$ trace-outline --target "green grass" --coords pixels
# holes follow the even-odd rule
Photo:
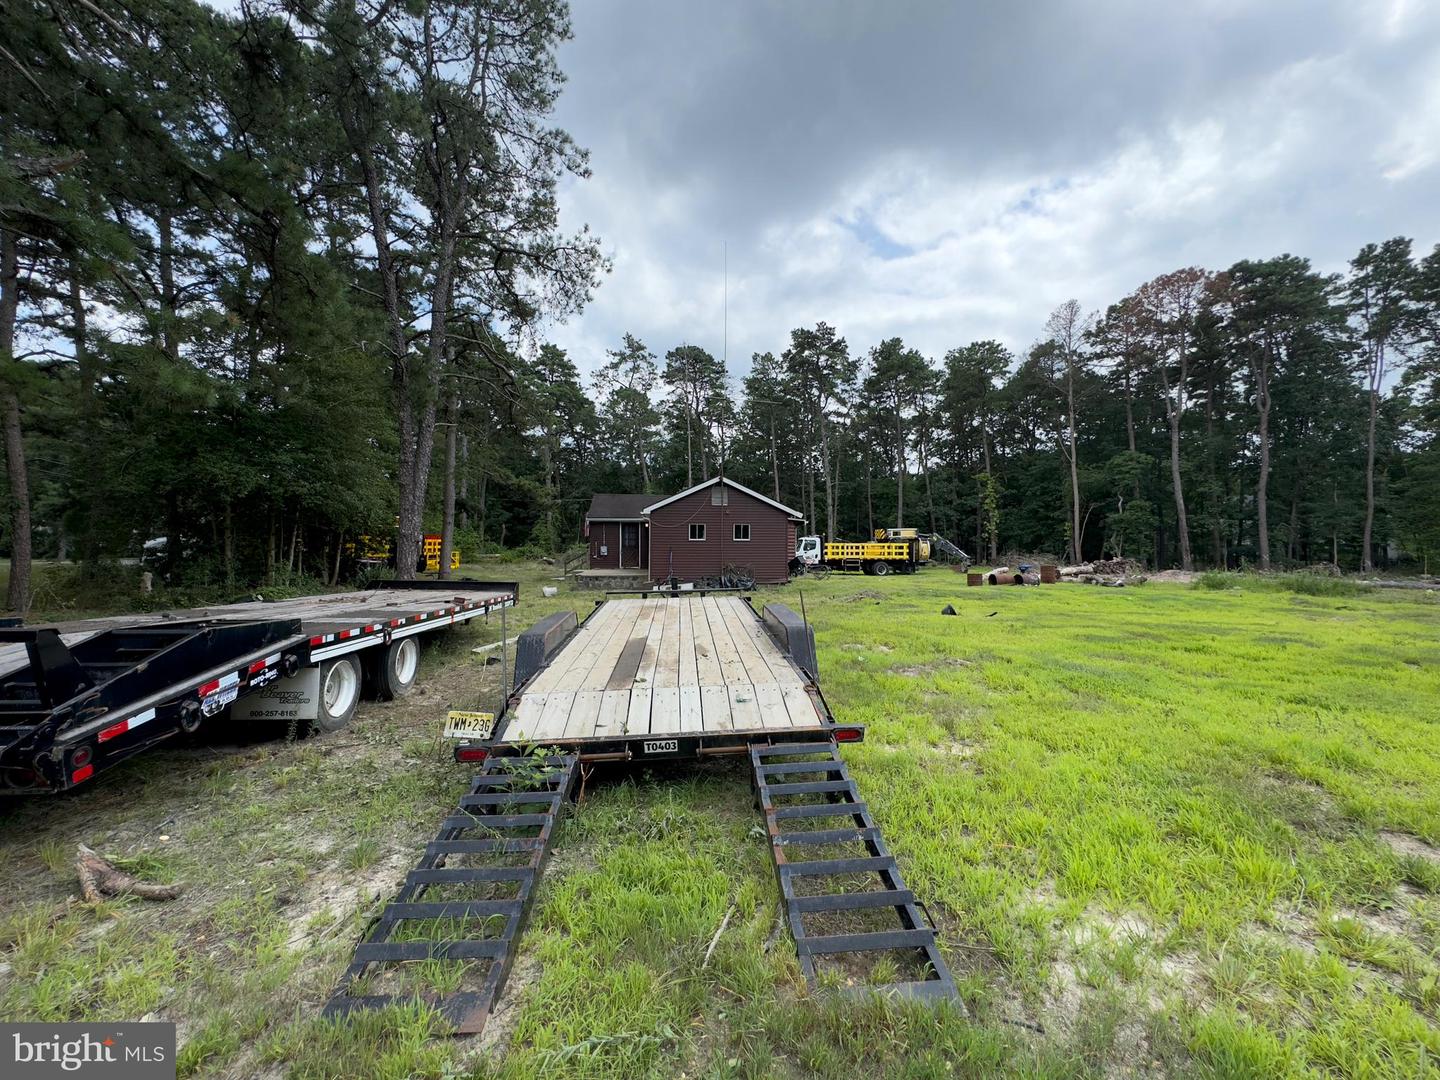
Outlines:
[[[446,708],[493,708],[498,674],[468,650],[501,634],[498,623],[458,633],[424,655],[426,696],[392,706],[366,705],[350,731],[322,739],[231,748],[163,749],[132,761],[77,798],[0,811],[0,857],[16,887],[0,899],[0,1019],[178,1019],[181,1075],[670,1077],[1043,1075],[1382,1076],[1435,1073],[1440,1047],[1440,850],[1440,785],[1440,604],[1425,594],[1329,591],[1329,578],[1233,576],[1225,586],[967,588],[959,575],[935,570],[881,581],[842,574],[804,588],[827,700],[841,719],[867,724],[867,739],[844,754],[908,880],[934,916],[965,1007],[940,1011],[808,994],[778,917],[776,886],[744,769],[735,763],[642,772],[596,771],[579,809],[565,820],[507,993],[482,1045],[443,1037],[436,1015],[413,1005],[337,1026],[316,1019],[354,944],[464,785],[436,735]],[[180,902],[65,906],[75,842],[86,842],[149,878],[192,883]],[[509,566],[526,596],[509,632],[555,609],[590,609],[590,593],[539,597],[548,569]],[[402,974],[401,987],[449,989],[468,976],[451,965],[415,964]],[[795,586],[758,596],[800,606]]]

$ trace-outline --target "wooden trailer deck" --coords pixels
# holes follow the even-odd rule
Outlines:
[[[750,606],[734,595],[680,596],[609,600],[598,608],[522,691],[500,737],[506,743],[612,740],[638,736],[817,730],[828,725],[823,706],[808,687],[808,679],[776,643]]]

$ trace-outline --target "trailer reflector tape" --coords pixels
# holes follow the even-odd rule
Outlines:
[[[322,644],[324,640],[324,636],[314,636],[310,638],[309,645],[314,646]]]
[[[404,618],[398,618],[390,620],[390,625],[392,628],[401,626],[404,622]]]
[[[102,743],[136,728],[155,718],[156,710],[152,708],[144,711],[102,730],[97,737],[97,741]]]
[[[87,764],[73,771],[71,778],[71,783],[76,784],[80,783],[90,778],[94,773],[94,764]]]
[[[220,688],[220,680],[212,680],[198,687],[198,694],[202,697],[206,696],[216,691]]]

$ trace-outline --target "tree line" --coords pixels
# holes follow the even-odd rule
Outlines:
[[[629,335],[594,377],[598,405],[570,433],[575,446],[601,447],[601,460],[579,463],[570,484],[582,493],[595,485],[647,491],[674,490],[720,463],[728,475],[802,511],[814,529],[832,537],[869,536],[877,526],[908,525],[943,534],[987,560],[1007,551],[1051,553],[1065,558],[1132,557],[1154,566],[1274,567],[1326,562],[1364,571],[1409,555],[1428,560],[1440,547],[1440,248],[1417,259],[1410,239],[1364,245],[1341,274],[1319,272],[1302,256],[1243,260],[1218,273],[1191,266],[1161,275],[1093,314],[1071,299],[1037,319],[1037,342],[1018,354],[996,340],[969,342],[931,358],[894,337],[856,350],[829,324],[794,330],[781,351],[756,354],[736,396],[710,354],[684,344],[659,360]]]
[[[412,566],[425,517],[435,500],[436,449],[450,462],[480,413],[496,411],[513,426],[526,403],[509,346],[541,319],[579,311],[605,267],[594,236],[560,230],[554,193],[560,178],[587,174],[586,154],[548,118],[563,81],[554,50],[569,34],[568,7],[553,0],[258,0],[229,15],[190,0],[17,0],[0,10],[3,151],[0,155],[0,405],[8,478],[4,538],[10,556],[9,607],[28,606],[31,556],[72,556],[95,568],[162,535],[172,570],[237,584],[297,573],[335,577],[347,537],[394,532],[400,571]]]
[[[568,9],[556,0],[258,0],[229,15],[190,0],[18,0],[0,9],[0,422],[8,477],[0,543],[10,561],[9,608],[30,605],[32,558],[70,558],[96,576],[163,535],[162,574],[236,590],[291,576],[338,580],[347,550],[362,536],[395,535],[399,572],[408,571],[422,530],[471,555],[509,547],[550,554],[576,545],[594,491],[672,492],[721,471],[803,512],[815,532],[851,538],[897,522],[944,534],[984,558],[1012,551],[1135,556],[1155,565],[1336,563],[1365,569],[1399,551],[1426,558],[1440,545],[1439,255],[1417,256],[1404,238],[1366,246],[1339,276],[1292,255],[1161,275],[1098,313],[1070,301],[1036,317],[1037,343],[1018,353],[993,340],[964,343],[931,357],[895,338],[854,346],[829,323],[795,329],[737,379],[704,347],[682,342],[661,354],[627,334],[603,357],[573,357],[540,339],[544,321],[577,315],[607,270],[596,236],[559,227],[556,185],[589,172],[585,154],[549,117],[563,81],[554,50],[569,35]]]

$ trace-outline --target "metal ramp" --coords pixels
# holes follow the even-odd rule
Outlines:
[[[969,566],[971,559],[969,554],[939,534],[929,534],[929,540],[932,546],[945,554],[955,561]]]
[[[483,1028],[511,970],[521,931],[530,911],[539,877],[551,850],[553,829],[578,776],[578,756],[570,755],[539,758],[530,756],[490,757],[460,801],[457,813],[446,818],[421,860],[360,945],[323,1015],[338,1018],[352,1011],[380,1008],[413,1000],[418,994],[352,993],[356,983],[374,977],[371,967],[423,961],[486,961],[489,965],[476,989],[464,989],[445,994],[420,994],[455,1026],[456,1034],[477,1034]],[[449,939],[412,936],[405,922],[444,920],[485,920],[505,920],[498,935]],[[426,900],[429,891],[466,890],[496,891],[513,888],[513,895],[503,898]],[[468,865],[449,867],[446,861],[463,857],[473,861]]]
[[[857,989],[935,1000],[956,998],[954,981],[936,943],[936,934],[912,892],[905,888],[897,867],[832,740],[750,746],[750,756],[759,805],[764,814],[777,876],[802,970],[812,990],[820,986],[816,958],[858,953],[890,953],[920,969],[914,979],[867,985]],[[836,921],[877,916],[894,928],[811,935],[804,922],[806,916],[826,916]],[[862,844],[865,856],[792,862],[789,852],[794,848]],[[824,801],[790,803],[791,797],[823,796]],[[845,888],[845,881],[865,880],[865,889]]]

